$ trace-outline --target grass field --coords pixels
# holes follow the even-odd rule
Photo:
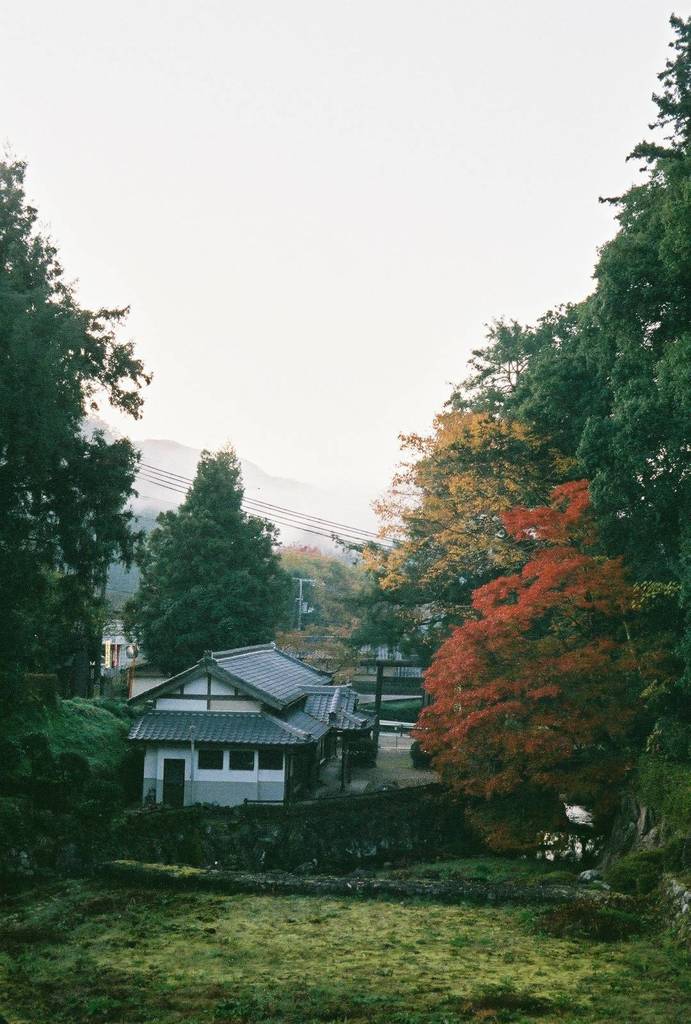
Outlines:
[[[229,896],[138,890],[75,881],[6,901],[0,907],[0,1012],[10,1024],[232,1024],[243,1022],[395,1024],[455,1024],[461,1022],[681,1024],[691,1018],[688,981],[680,951],[660,932],[622,942],[598,943],[549,938],[535,933],[534,911],[524,909],[358,901],[326,898]]]

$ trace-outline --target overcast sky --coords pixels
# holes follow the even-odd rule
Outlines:
[[[623,158],[646,132],[654,110],[650,97],[667,55],[669,13],[688,14],[688,4],[665,0],[275,0],[152,0],[1,2],[0,133],[15,154],[29,161],[28,189],[86,305],[132,305],[127,334],[155,376],[140,424],[105,416],[134,437],[168,437],[201,448],[229,441],[269,472],[374,495],[385,487],[397,459],[399,431],[426,430],[491,319],[504,314],[529,323],[550,307],[588,294],[597,246],[613,234],[611,211],[596,200],[627,188],[636,172]]]

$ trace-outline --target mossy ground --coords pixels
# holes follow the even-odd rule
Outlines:
[[[451,879],[456,878],[474,878],[495,882],[513,881],[525,883],[532,882],[575,882],[581,868],[577,865],[527,857],[510,859],[498,856],[476,856],[478,857],[450,858],[424,862],[417,862],[409,866],[377,872],[382,876],[401,878]]]
[[[0,1012],[12,1024],[210,1024],[246,1022],[385,1024],[453,1024],[465,1021],[499,1022],[681,1024],[691,1018],[689,985],[681,952],[661,932],[608,944],[549,938],[534,931],[535,910],[296,897],[226,896],[155,891],[74,881],[7,901],[0,908]]]

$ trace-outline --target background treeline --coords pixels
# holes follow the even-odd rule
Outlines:
[[[403,436],[403,446],[409,457],[379,508],[388,533],[399,541],[393,551],[370,548],[365,557],[377,586],[370,596],[369,622],[429,662],[453,629],[482,615],[472,597],[497,578],[512,578],[534,554],[534,547],[511,534],[504,516],[513,508],[548,507],[553,489],[570,481],[588,480],[593,535],[579,551],[600,560],[621,559],[626,580],[633,588],[629,611],[637,613],[639,669],[664,651],[664,664],[621,699],[636,704],[629,742],[634,760],[651,756],[688,764],[691,661],[689,630],[691,595],[691,21],[673,17],[672,55],[661,75],[654,129],[658,141],[638,144],[630,157],[640,166],[640,181],[621,196],[601,200],[614,206],[619,226],[615,237],[601,249],[594,272],[595,289],[584,301],[549,311],[530,327],[505,318],[491,325],[484,346],[473,352],[468,375],[452,392],[429,437]],[[538,636],[555,636],[553,621],[542,617],[534,625]],[[613,644],[630,641],[624,614]],[[456,674],[457,692],[473,680]],[[605,671],[599,682],[603,689],[610,685]],[[447,733],[447,750],[459,741]],[[646,766],[645,778],[661,776]]]

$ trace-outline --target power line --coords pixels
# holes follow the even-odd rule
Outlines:
[[[337,538],[350,543],[372,543],[385,547],[391,547],[389,543],[380,538],[373,532],[323,518],[252,498],[243,498],[242,503],[245,510],[279,526],[286,526],[329,539]],[[164,470],[147,463],[142,463],[138,474],[143,480],[184,496],[193,482],[190,478]]]
[[[336,538],[352,543],[361,543],[365,542],[385,546],[389,546],[376,541],[353,535],[349,535],[344,531],[321,529],[313,528],[319,524],[305,522],[299,519],[293,519],[276,514],[270,515],[260,510],[245,506],[245,510],[264,520],[279,526],[284,525],[308,533],[328,539]],[[154,483],[158,486],[182,495],[188,494],[185,489],[153,480],[140,474],[147,482]]]
[[[360,534],[381,542],[381,538],[376,532],[357,527],[344,523],[302,512],[245,495],[243,501],[265,508],[292,515],[326,525],[342,528],[351,533]],[[175,483],[180,482],[184,485],[189,486],[193,485],[193,479],[164,470],[147,463],[140,464],[147,470],[156,474],[164,479],[168,478],[168,482]],[[150,482],[156,482],[150,478]]]

